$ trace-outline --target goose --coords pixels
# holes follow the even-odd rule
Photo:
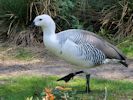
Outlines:
[[[92,32],[84,30],[78,29],[69,29],[64,31],[58,32],[60,33],[55,33],[56,27],[55,23],[51,16],[47,15],[48,14],[44,14],[36,17],[35,18],[33,21],[33,25],[41,27],[41,28],[43,32],[43,41],[47,49],[56,55],[70,63],[76,65],[75,68],[77,67],[79,71],[71,73],[57,80],[57,81],[61,81],[62,80],[66,82],[67,82],[71,79],[78,74],[83,73],[85,73],[86,77],[86,92],[90,92],[90,74],[86,72],[85,68],[86,69],[91,68],[99,65],[108,63],[115,60],[116,61],[119,63],[123,64],[126,67],[128,67],[128,65],[126,62],[126,58],[122,53],[121,51],[120,51],[114,46],[105,40],[101,37]],[[78,67],[79,65],[80,67],[80,68]]]

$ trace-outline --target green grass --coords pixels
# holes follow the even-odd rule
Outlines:
[[[33,58],[33,53],[23,48],[21,48],[17,50],[15,56],[13,57],[19,60],[26,60],[26,61],[34,59]]]
[[[99,79],[91,79],[91,86],[92,92],[89,94],[78,92],[85,89],[84,84],[85,84],[85,80],[80,78],[75,78],[74,80],[70,81],[67,85],[67,87],[71,87],[73,91],[69,91],[62,93],[58,91],[55,92],[54,90],[53,94],[57,97],[55,98],[60,98],[57,96],[67,94],[68,96],[68,100],[102,100],[104,99],[105,91],[105,86],[107,89],[107,100],[129,100],[133,98],[133,94],[132,96],[133,90],[133,83],[126,81],[114,81]],[[20,77],[10,78],[0,78],[0,99],[3,100],[26,100],[27,97],[31,97],[36,95],[39,98],[41,98],[42,92],[45,87],[48,87],[53,89],[57,86],[64,85],[64,83],[62,82],[56,82],[57,78],[58,77],[53,77],[31,76],[18,76]],[[63,100],[61,99],[55,99],[58,100]]]
[[[0,59],[3,59],[4,56],[4,59],[12,59],[13,61],[13,59],[17,60],[26,61],[30,61],[34,59],[36,55],[34,54],[36,53],[32,52],[34,51],[28,48],[18,47],[9,47],[7,46],[3,47],[5,46],[0,46]]]

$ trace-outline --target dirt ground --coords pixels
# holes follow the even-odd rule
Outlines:
[[[70,64],[58,58],[56,58],[52,56],[48,56],[43,58],[30,61],[25,62],[27,61],[8,60],[0,60],[0,77],[18,76],[19,75],[40,75],[44,76],[49,75],[54,75],[63,76],[69,74],[71,72],[77,71],[79,70],[74,68],[77,68],[73,65],[70,65]],[[108,79],[113,79],[128,80],[133,81],[133,60],[128,60],[129,67],[127,68],[120,64],[106,64],[93,68],[87,69],[88,73],[92,74],[91,75],[91,77],[103,78]]]

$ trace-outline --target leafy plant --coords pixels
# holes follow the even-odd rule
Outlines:
[[[132,21],[133,13],[132,15],[133,7],[133,1],[131,0],[118,0],[115,4],[108,9],[103,10],[103,15],[102,13],[103,17],[101,19],[102,26],[105,28],[106,28],[111,31],[111,34],[113,34],[116,42],[118,43],[119,42],[124,38],[129,36],[133,37],[133,25]]]
[[[54,16],[56,15],[56,9],[54,9],[54,2],[53,2],[50,0],[19,0],[0,0],[0,22],[1,20],[0,26],[3,26],[0,28],[5,28],[3,29],[7,31],[5,31],[0,33],[1,36],[5,35],[5,37],[8,37],[10,42],[12,42],[12,40],[15,44],[19,39],[19,45],[21,44],[25,45],[29,45],[29,42],[28,42],[24,44],[23,42],[30,41],[30,45],[33,40],[30,40],[34,38],[33,32],[28,27],[31,22],[35,16],[36,16],[43,13],[47,13]],[[30,36],[30,38],[27,38],[27,36]],[[52,2],[52,6],[51,4]],[[23,38],[20,38],[21,37]],[[15,40],[15,42],[14,41]]]
[[[97,32],[101,35],[102,35],[101,30],[102,29],[106,30],[107,32],[105,36],[113,41],[117,44],[122,41],[124,37],[132,36],[133,30],[132,16],[133,16],[132,11],[133,13],[133,1],[131,0],[79,0],[57,0],[59,1],[53,0],[5,0],[0,0],[0,35],[0,39],[4,41],[9,38],[8,42],[12,43],[19,45],[28,45],[35,44],[38,42],[42,42],[41,36],[42,37],[41,33],[38,29],[30,30],[28,26],[33,21],[34,17],[40,14],[46,13],[53,17],[56,23],[57,27],[57,32],[68,29],[73,28],[79,28],[95,32]],[[40,33],[37,35],[31,33],[33,33]]]

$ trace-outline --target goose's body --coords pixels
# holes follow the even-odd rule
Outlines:
[[[56,34],[52,34],[47,36],[45,35],[44,34],[44,38],[43,36],[44,43],[48,50],[49,50],[58,56],[75,65],[82,66],[81,68],[82,70],[82,67],[92,67],[100,64],[107,63],[107,58],[110,62],[109,58],[110,59],[125,60],[125,58],[121,52],[115,47],[109,43],[104,40],[100,37],[95,34],[94,33],[83,30],[75,29],[71,29],[69,30],[63,31]],[[44,33],[45,34],[45,31]]]
[[[56,34],[55,31],[56,28],[55,23],[52,18],[48,15],[44,14],[44,15],[37,16],[34,21],[34,24],[37,26],[41,26],[41,27],[43,31],[43,40],[45,45],[49,51],[53,52],[53,53],[69,62],[78,66],[81,66],[81,70],[83,66],[84,67],[88,67],[87,68],[106,63],[107,59],[115,59],[117,60],[127,67],[126,60],[125,62],[125,57],[117,48],[106,41],[97,35],[91,32],[83,30],[75,29],[71,29],[64,31],[60,32]]]
[[[92,44],[96,41],[93,40],[94,36],[89,34],[87,31],[75,29],[70,29],[72,30],[61,31],[63,32],[57,33],[57,34],[52,36],[48,36],[48,37],[44,35],[44,43],[48,50],[52,51],[53,53],[69,62],[76,65],[81,66],[81,70],[82,68],[83,67],[88,67],[88,68],[96,65],[101,64],[105,61],[106,57],[106,55],[99,49]],[[89,36],[89,37],[86,36],[90,35]],[[94,33],[89,33],[92,34]],[[99,40],[101,43],[100,39]]]

